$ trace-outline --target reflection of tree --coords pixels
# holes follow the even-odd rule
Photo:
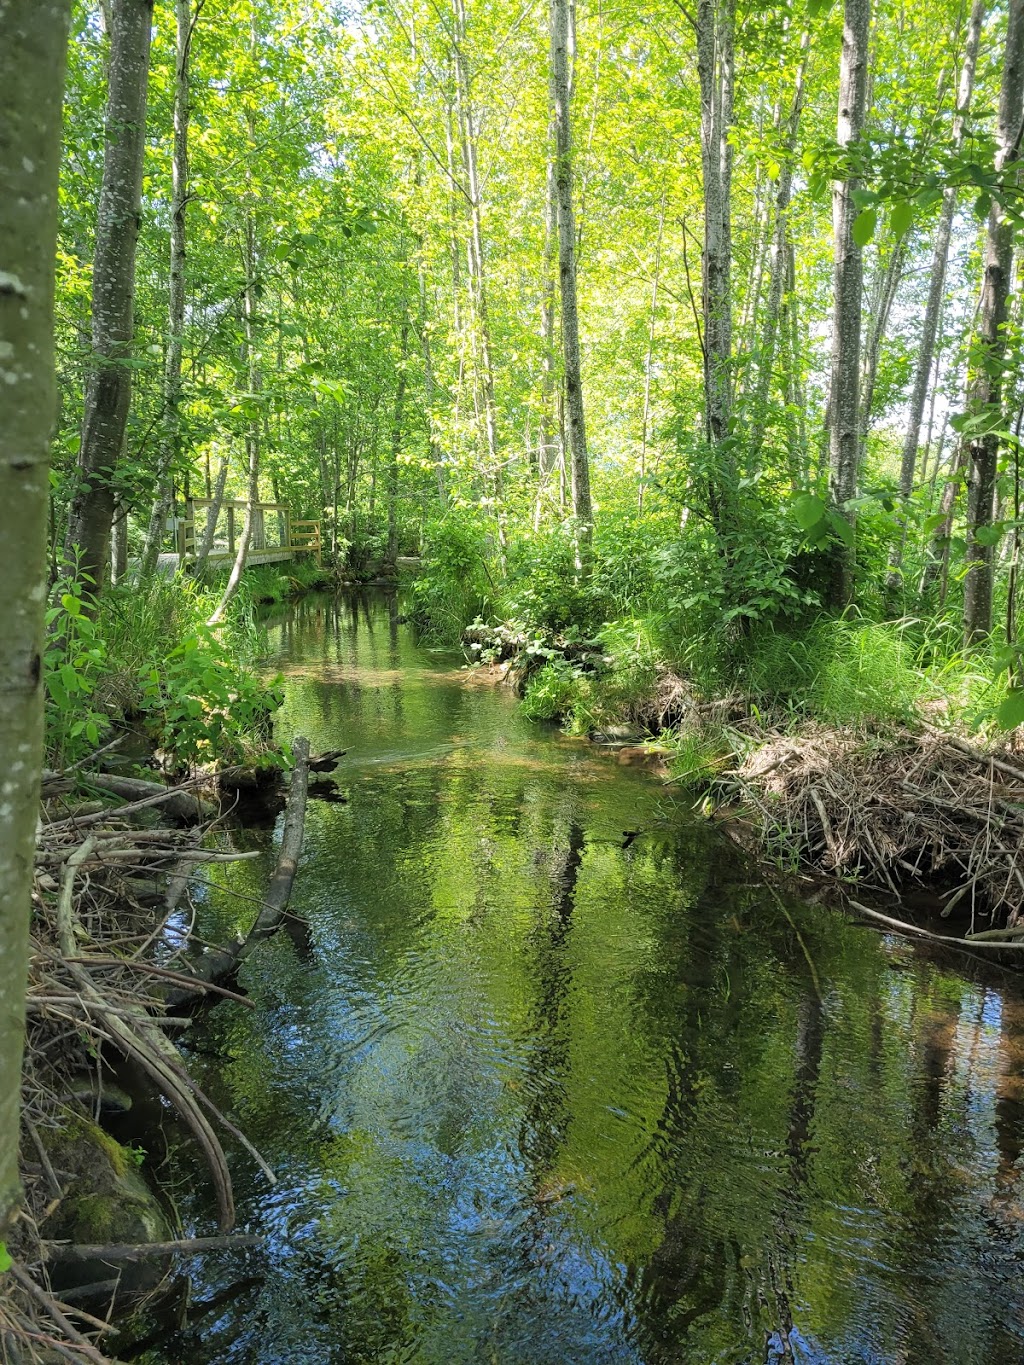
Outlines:
[[[538,1193],[554,1167],[571,1119],[568,1091],[570,1036],[569,1005],[573,972],[567,954],[578,876],[585,844],[584,830],[573,815],[570,819],[566,843],[551,855],[551,906],[541,908],[539,920],[531,936],[537,989],[536,1002],[528,1030],[535,1041],[523,1080],[530,1097],[524,1114],[519,1147],[531,1163],[534,1194]]]

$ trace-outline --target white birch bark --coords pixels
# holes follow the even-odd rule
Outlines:
[[[863,265],[861,248],[854,242],[852,228],[857,213],[853,197],[859,183],[853,177],[833,183],[834,262],[832,344],[829,409],[829,499],[833,509],[852,526],[853,518],[847,505],[857,492],[859,470],[859,394]],[[864,127],[867,100],[870,0],[845,0],[837,136],[840,147],[847,147],[859,137]],[[841,540],[832,548],[832,604],[841,609],[852,603],[854,592],[854,550]]]
[[[186,213],[189,196],[188,138],[191,109],[189,63],[193,32],[203,0],[198,0],[195,19],[192,14],[191,0],[175,0],[176,36],[175,90],[173,118],[172,182],[168,308],[168,327],[162,397],[163,413],[155,495],[141,561],[142,576],[151,575],[156,567],[166,519],[172,506],[172,468],[179,447],[183,341],[186,299]]]
[[[968,384],[968,413],[997,412],[1002,405],[1008,298],[1012,272],[1014,227],[995,197],[989,212],[974,369]],[[977,644],[987,636],[992,626],[993,548],[978,537],[992,523],[999,447],[999,435],[994,431],[970,439],[967,508],[967,568],[964,597],[964,635],[966,645]],[[1001,171],[1018,157],[1024,116],[1024,0],[1009,0],[1006,42],[996,130],[996,171]]]
[[[583,398],[577,300],[576,262],[576,236],[573,194],[573,157],[569,65],[570,21],[568,0],[551,0],[550,13],[551,37],[551,92],[554,103],[555,144],[555,179],[558,214],[559,272],[566,437],[573,516],[576,522],[578,567],[585,567],[591,542],[593,517]]]

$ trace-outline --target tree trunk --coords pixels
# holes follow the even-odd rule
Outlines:
[[[871,309],[867,343],[864,349],[860,387],[859,437],[861,445],[861,460],[866,447],[866,439],[869,429],[881,349],[896,292],[903,277],[906,251],[905,237],[892,244],[888,261],[879,274],[877,281],[877,296]]]
[[[705,435],[711,447],[719,447],[729,432],[732,405],[731,192],[732,149],[728,140],[732,117],[734,74],[734,0],[699,0],[697,11],[697,53],[701,103],[701,143],[704,201],[704,246],[702,263],[704,346]],[[728,468],[717,472],[728,479]],[[718,498],[713,496],[713,513]]]
[[[853,197],[860,183],[852,177],[833,184],[834,259],[832,349],[829,408],[829,499],[833,511],[846,520],[852,531],[853,517],[848,504],[857,492],[859,470],[859,384],[863,266],[861,249],[853,239],[853,225],[857,212]],[[840,147],[848,147],[862,132],[866,110],[870,16],[870,0],[845,0],[837,137]],[[853,602],[855,554],[852,545],[841,539],[832,548],[831,605],[842,610]]]
[[[757,358],[757,382],[752,411],[752,429],[750,435],[750,464],[752,473],[758,467],[761,448],[764,440],[767,409],[778,338],[783,296],[786,292],[789,275],[788,222],[794,171],[794,160],[803,106],[805,78],[810,38],[809,31],[805,29],[800,42],[800,60],[796,71],[792,103],[785,133],[785,143],[775,200],[775,211],[770,256],[770,276],[769,293],[763,320]]]
[[[390,459],[388,467],[387,494],[387,526],[388,532],[386,561],[393,569],[397,564],[399,547],[398,540],[398,516],[399,460],[402,442],[404,406],[407,383],[406,365],[409,324],[407,312],[402,319],[400,346],[400,356],[394,405]]]
[[[661,199],[655,253],[655,261],[652,285],[647,349],[645,358],[640,461],[637,501],[638,512],[643,513],[644,496],[647,474],[647,450],[650,421],[653,355],[654,351],[658,296],[665,213],[665,194],[663,190]]]
[[[182,357],[186,296],[186,211],[189,195],[188,142],[190,107],[189,60],[194,24],[190,0],[176,0],[176,75],[174,100],[168,325],[162,400],[163,404],[161,440],[158,459],[156,491],[141,562],[141,575],[150,576],[155,569],[173,494],[172,469],[179,448]]]
[[[42,648],[46,581],[49,446],[56,412],[53,309],[62,105],[70,0],[8,0],[0,11],[0,284],[0,368],[5,394],[0,432],[0,580],[3,584],[0,665],[0,762],[4,774],[0,796],[0,1122],[0,1241],[6,1235],[20,1196],[18,1169],[20,1090],[29,930],[43,742]]]
[[[70,508],[65,554],[70,562],[75,545],[79,548],[79,567],[94,580],[94,592],[101,592],[106,565],[115,498],[114,481],[125,438],[131,395],[131,362],[136,247],[139,227],[153,0],[112,0],[110,73],[105,119],[105,154],[99,203],[93,275],[92,328],[92,355],[86,390],[84,422],[78,467],[79,483]]]
[[[556,177],[555,132],[553,121],[548,131],[548,154],[546,171],[544,233],[541,266],[541,299],[540,322],[541,362],[537,459],[537,489],[534,516],[534,531],[540,528],[545,493],[562,453],[558,437],[556,383],[557,365],[555,343],[555,315],[556,257],[558,234],[558,210]],[[549,77],[549,99],[553,105]]]
[[[576,527],[578,567],[583,567],[589,555],[593,518],[585,427],[577,305],[571,111],[569,104],[569,0],[551,0],[551,92],[554,103],[555,144],[555,179],[558,214],[559,270],[565,406],[572,506]]]
[[[228,606],[236,593],[245,569],[256,523],[259,498],[260,434],[259,417],[250,418],[245,440],[248,466],[248,487],[245,514],[234,563],[221,599],[207,623],[211,626],[222,624]],[[255,396],[261,389],[261,377],[255,346],[255,298],[257,262],[254,226],[250,212],[245,225],[245,261],[246,281],[243,300],[244,316],[244,359],[247,365],[249,394]]]
[[[197,552],[193,573],[196,578],[201,578],[205,575],[206,566],[216,535],[216,530],[224,495],[229,464],[229,458],[225,454],[220,460],[212,497],[212,504],[207,510],[207,518],[201,542]]]
[[[457,27],[455,57],[461,137],[470,211],[470,234],[468,244],[468,261],[470,292],[474,313],[474,334],[478,364],[478,392],[483,418],[487,457],[487,477],[499,493],[500,475],[492,354],[483,245],[482,198],[478,166],[478,136],[469,71],[463,48],[466,36],[465,0],[455,0]]]
[[[1012,269],[1014,228],[997,199],[993,198],[989,213],[978,329],[974,351],[974,369],[968,387],[967,413],[989,418],[995,427],[1002,404],[1003,365],[1006,346],[1007,303]],[[973,436],[970,442],[967,511],[967,569],[964,600],[964,638],[968,647],[986,638],[992,626],[993,545],[984,543],[986,528],[991,527],[1000,438],[996,430]],[[1021,137],[1024,100],[1024,0],[1009,0],[1006,44],[997,122],[996,169],[998,173],[1017,158]]]
[[[920,433],[933,363],[942,306],[951,232],[957,197],[955,186],[945,188],[934,241],[927,304],[917,356],[900,471],[900,498],[905,505],[913,491]],[[956,153],[962,145],[965,123],[971,100],[982,26],[986,8],[986,0],[974,0],[969,22],[959,85],[953,131],[953,149]],[[886,587],[890,596],[899,589],[905,533],[900,535],[891,552]],[[901,520],[905,520],[905,506]]]

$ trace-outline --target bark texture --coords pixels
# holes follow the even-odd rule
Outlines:
[[[3,0],[0,4],[0,557],[2,648],[0,652],[0,1072],[0,1240],[4,1236],[20,1195],[18,1169],[20,1077],[24,1035],[24,1009],[35,836],[42,762],[43,695],[41,665],[46,578],[49,445],[56,408],[54,369],[53,308],[62,101],[70,0]]]
[[[968,413],[976,415],[991,414],[993,426],[1002,404],[1007,311],[1013,259],[1013,226],[997,199],[993,198],[988,220],[979,319],[967,405]],[[964,643],[973,645],[987,636],[992,626],[993,545],[984,543],[985,532],[992,524],[1000,436],[994,430],[973,437],[970,443],[967,512],[967,568],[964,599]],[[997,122],[996,172],[1000,172],[1018,157],[1024,114],[1024,0],[1010,0],[1004,61]]]
[[[700,0],[697,10],[697,50],[701,103],[701,138],[704,202],[703,290],[705,430],[708,441],[717,447],[728,434],[732,403],[731,196],[732,149],[728,140],[732,117],[734,81],[734,0]]]
[[[859,468],[859,393],[863,270],[862,251],[853,239],[853,224],[857,213],[853,196],[860,182],[850,177],[833,184],[834,265],[832,347],[829,406],[829,499],[833,510],[852,524],[853,519],[847,505],[857,492]],[[870,0],[845,0],[837,137],[840,147],[846,147],[858,139],[864,127],[867,101]],[[854,592],[854,552],[852,546],[840,540],[832,550],[832,605],[841,609],[852,603]]]
[[[554,104],[555,145],[555,179],[558,225],[558,247],[566,434],[569,459],[572,508],[576,522],[581,561],[586,557],[591,542],[593,517],[583,399],[576,282],[576,235],[573,193],[573,150],[570,99],[569,51],[570,37],[569,0],[551,0],[551,91]]]
[[[173,136],[168,321],[162,400],[163,414],[155,496],[141,562],[141,571],[144,576],[152,574],[155,569],[173,497],[172,470],[179,446],[183,340],[186,298],[186,212],[189,194],[188,138],[190,114],[190,90],[189,61],[194,24],[190,0],[176,0],[176,52]]]
[[[78,471],[79,485],[70,507],[66,551],[69,560],[74,546],[80,547],[80,569],[94,579],[96,593],[103,588],[115,500],[115,477],[125,438],[132,386],[130,363],[134,324],[135,257],[139,223],[151,36],[152,0],[112,0],[110,71],[105,120],[105,155],[98,211],[93,275],[92,350]]]
[[[941,313],[952,226],[957,197],[955,187],[949,186],[944,191],[934,242],[925,315],[916,363],[900,471],[900,498],[905,503],[913,492],[919,442]],[[986,0],[974,0],[967,31],[953,130],[953,149],[958,152],[962,145],[965,123],[971,100],[982,26],[986,9]],[[891,553],[886,591],[891,594],[897,592],[902,576],[903,536]]]

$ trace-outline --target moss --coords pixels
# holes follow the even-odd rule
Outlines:
[[[45,1140],[54,1167],[58,1170],[65,1195],[43,1225],[43,1236],[85,1244],[137,1243],[170,1239],[174,1235],[163,1209],[136,1164],[133,1154],[84,1115],[69,1115],[62,1129],[50,1132]],[[100,1262],[61,1267],[63,1287],[107,1278],[110,1272]],[[141,1285],[159,1271],[159,1263],[147,1263],[131,1270],[131,1277]]]

